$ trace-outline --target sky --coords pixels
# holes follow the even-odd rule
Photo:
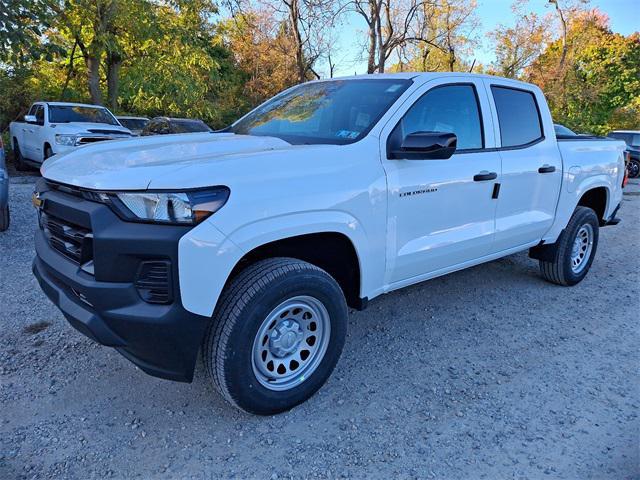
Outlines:
[[[339,26],[339,34],[337,38],[337,47],[335,51],[338,63],[335,76],[340,76],[366,73],[366,59],[357,60],[359,56],[363,56],[362,46],[366,38],[365,32],[366,26],[363,19],[355,13],[350,13],[345,16],[343,25]],[[513,0],[478,0],[477,14],[480,21],[478,36],[481,41],[482,46],[476,50],[476,62],[488,65],[494,58],[491,47],[486,37],[486,33],[495,29],[498,24],[512,26],[516,21],[510,7]],[[640,0],[591,0],[590,7],[595,7],[609,15],[612,31],[627,35],[640,30]],[[554,12],[553,6],[548,4],[547,0],[530,0],[528,10],[543,16],[550,12]],[[320,66],[321,73],[324,68]]]

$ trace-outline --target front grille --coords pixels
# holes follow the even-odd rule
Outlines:
[[[79,264],[85,263],[93,259],[93,236],[89,229],[76,225],[47,213],[41,212],[40,224],[51,247],[66,257]]]
[[[171,276],[171,261],[145,261],[140,264],[135,285],[142,299],[148,303],[163,304],[171,303],[173,299]]]

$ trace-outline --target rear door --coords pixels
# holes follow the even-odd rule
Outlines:
[[[484,80],[493,112],[502,170],[496,216],[496,228],[492,253],[500,252],[538,242],[554,222],[561,184],[563,167],[554,132],[552,120],[541,92],[534,87],[530,89],[490,80]]]
[[[488,102],[480,79],[453,77],[429,81],[412,95],[384,128],[381,138],[383,162],[387,177],[388,193],[387,283],[393,288],[413,282],[460,264],[478,259],[488,254],[493,240],[496,200],[492,198],[494,184],[500,179],[500,160],[498,152],[493,149],[494,141]],[[387,150],[387,138],[401,137],[420,131],[435,131],[457,134],[457,150],[451,158],[443,160],[390,159]]]

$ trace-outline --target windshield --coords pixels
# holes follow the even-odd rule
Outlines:
[[[207,132],[212,131],[203,121],[199,120],[177,119],[170,119],[172,133],[186,133],[203,132]]]
[[[93,123],[101,123],[113,125],[118,125],[117,119],[105,108],[96,107],[49,105],[49,123],[56,123],[84,122]]]
[[[238,134],[278,137],[292,144],[342,144],[353,143],[366,135],[386,111],[411,84],[411,80],[377,79],[366,80],[337,80],[303,84],[273,98],[233,125],[229,130]]]
[[[120,124],[127,128],[131,130],[139,130],[143,129],[148,122],[148,120],[144,119],[132,119],[118,118]]]

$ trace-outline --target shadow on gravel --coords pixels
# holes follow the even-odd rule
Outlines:
[[[40,321],[29,325],[23,328],[23,333],[30,335],[34,335],[39,333],[45,330],[52,325],[50,324],[52,323],[44,321]]]

